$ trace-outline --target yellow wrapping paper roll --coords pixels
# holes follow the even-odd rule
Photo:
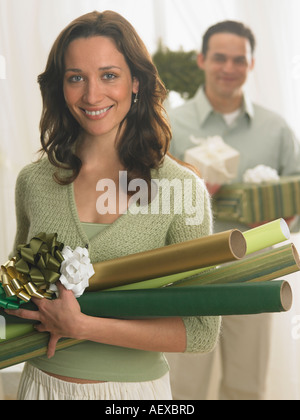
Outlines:
[[[131,255],[107,261],[94,264],[95,275],[90,280],[90,285],[87,291],[96,291],[157,278],[174,274],[216,265],[240,259],[245,256],[247,247],[245,238],[239,230],[232,230],[212,235],[189,241]]]
[[[279,243],[284,242],[290,239],[290,231],[288,226],[285,220],[281,218],[268,223],[249,230],[243,233],[246,239],[247,245],[247,250],[246,254],[248,255],[261,250],[272,246]]]

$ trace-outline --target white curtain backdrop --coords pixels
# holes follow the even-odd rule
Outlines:
[[[36,158],[36,153],[39,147],[39,121],[41,110],[41,103],[39,89],[35,79],[43,71],[50,47],[60,31],[75,17],[93,10],[114,10],[122,14],[135,26],[151,53],[155,52],[160,37],[169,48],[175,50],[181,47],[187,50],[200,48],[203,33],[210,25],[225,19],[241,20],[252,28],[257,37],[258,45],[256,55],[257,65],[249,81],[247,88],[255,101],[281,114],[288,121],[300,139],[300,120],[298,116],[300,105],[300,26],[298,22],[300,11],[300,0],[202,0],[24,0],[0,0],[0,229],[1,234],[0,249],[0,263],[6,261],[12,245],[15,233],[14,188],[17,174],[22,167]],[[295,275],[291,280],[295,296],[295,301],[292,311],[285,315],[274,316],[274,352],[270,361],[270,372],[268,384],[268,398],[273,399],[300,399],[300,340],[293,339],[291,334],[293,317],[300,314],[299,278]],[[298,236],[294,240],[300,242]]]

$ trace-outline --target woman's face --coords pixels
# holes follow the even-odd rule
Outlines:
[[[118,50],[113,40],[107,37],[97,36],[87,38],[79,38],[70,43],[65,54],[65,72],[63,85],[65,101],[71,113],[87,135],[99,137],[110,136],[114,139],[121,122],[127,114],[132,104],[132,95],[138,92],[139,83],[132,75],[124,57]]]

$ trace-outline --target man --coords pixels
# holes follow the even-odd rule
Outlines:
[[[263,164],[277,170],[280,175],[300,174],[300,164],[299,143],[283,118],[272,112],[252,103],[243,90],[249,74],[253,70],[255,63],[254,55],[256,40],[251,30],[241,23],[232,21],[226,21],[217,24],[208,29],[203,38],[202,52],[198,56],[198,66],[205,71],[205,86],[200,88],[194,97],[183,105],[169,112],[173,133],[173,139],[171,145],[171,153],[178,158],[183,160],[185,151],[195,146],[190,137],[205,138],[218,135],[229,145],[240,152],[240,163],[237,177],[233,182],[242,182],[245,171],[253,168],[259,164]],[[224,317],[220,346],[222,373],[219,399],[231,400],[255,400],[264,399],[270,343],[270,325],[271,315],[263,315]],[[168,355],[171,368],[171,378],[174,399],[207,399],[208,389],[212,379],[213,355],[202,356]],[[219,232],[234,228],[245,230],[250,226],[215,220],[215,231]],[[209,192],[214,193],[216,186],[208,185]]]

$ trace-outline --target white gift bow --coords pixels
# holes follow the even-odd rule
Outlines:
[[[246,183],[255,183],[259,184],[263,182],[279,181],[280,178],[278,174],[277,170],[274,169],[265,165],[257,165],[256,167],[252,169],[248,169],[245,173],[243,177],[243,181]]]
[[[85,289],[89,286],[89,280],[95,272],[93,266],[90,262],[88,251],[86,248],[77,247],[74,251],[68,246],[65,246],[62,251],[62,254],[65,260],[61,263],[61,267],[60,269],[61,275],[59,279],[66,289],[73,291],[75,297],[78,298],[83,294]],[[54,291],[58,295],[57,285],[53,284],[50,286],[50,290]]]

